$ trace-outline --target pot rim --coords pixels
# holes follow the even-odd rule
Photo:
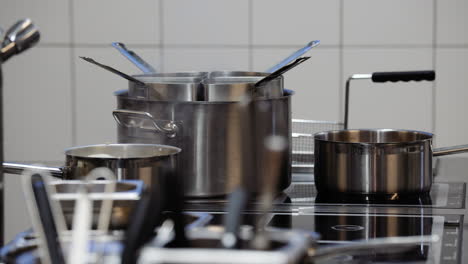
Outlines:
[[[392,146],[396,145],[409,144],[422,143],[428,141],[432,141],[434,134],[428,132],[416,130],[402,129],[377,128],[376,128],[374,129],[354,129],[332,130],[320,132],[314,134],[314,140],[318,142],[324,142],[340,144],[348,144],[366,146]],[[334,133],[343,133],[348,131],[353,132],[409,132],[422,135],[427,137],[427,138],[416,140],[406,141],[384,142],[358,142],[342,141],[325,139],[321,138],[329,134]]]
[[[125,160],[144,159],[148,159],[166,157],[176,155],[182,152],[180,148],[168,145],[156,144],[131,143],[111,143],[109,144],[97,144],[91,145],[77,146],[65,149],[66,156],[73,157],[89,159],[106,160]],[[72,153],[75,152],[94,148],[98,148],[101,147],[134,147],[157,148],[164,149],[169,151],[169,153],[162,154],[142,155],[137,155],[129,157],[118,157],[114,156],[108,157],[90,157],[89,155],[85,155],[78,153]]]
[[[231,104],[237,104],[240,102],[238,101],[188,101],[166,100],[153,100],[145,98],[137,98],[129,97],[128,94],[128,90],[120,90],[113,93],[117,98],[121,98],[143,102],[154,102],[158,103],[177,104],[187,104],[208,105]],[[254,101],[270,101],[281,100],[293,96],[295,92],[291,90],[285,89],[284,90],[283,96],[279,97],[271,98],[255,98]]]

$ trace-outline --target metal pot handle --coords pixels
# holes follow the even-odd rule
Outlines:
[[[169,121],[156,120],[150,113],[146,112],[120,109],[115,109],[113,113],[114,118],[119,125],[128,128],[136,128],[149,130],[166,134],[167,137],[171,138],[175,137],[179,129],[176,124],[172,121],[168,120]],[[151,126],[145,126],[145,120],[150,121]],[[164,122],[163,126],[159,125],[159,123]]]
[[[401,251],[417,245],[421,245],[427,243],[435,243],[440,241],[440,237],[436,235],[428,235],[426,236],[420,236],[398,237],[375,238],[373,239],[357,241],[349,244],[336,246],[332,246],[316,249],[315,251],[309,252],[309,257],[313,260],[324,258],[332,257],[337,255],[348,254],[353,254],[366,251],[373,250],[380,252],[384,252]]]
[[[50,173],[52,176],[57,177],[63,179],[64,177],[65,172],[65,168],[63,167],[51,167],[36,165],[23,164],[15,163],[3,162],[3,172],[5,173],[16,174],[21,175],[23,171],[27,169],[31,170],[44,171]]]
[[[463,153],[468,152],[468,145],[457,145],[455,146],[445,147],[441,148],[437,148],[433,150],[433,156],[442,156],[454,154]]]

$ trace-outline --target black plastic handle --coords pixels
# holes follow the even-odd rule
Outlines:
[[[381,82],[381,83],[389,81],[392,82],[397,82],[402,81],[406,82],[411,81],[431,81],[435,80],[435,71],[431,70],[427,71],[415,71],[393,72],[376,72],[372,74],[372,81],[375,82]]]

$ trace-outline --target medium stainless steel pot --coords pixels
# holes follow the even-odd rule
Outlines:
[[[184,192],[185,196],[198,197],[210,197],[224,195],[232,191],[241,180],[243,171],[250,171],[253,177],[263,179],[268,177],[262,168],[270,165],[264,163],[266,153],[258,150],[263,149],[263,140],[269,136],[281,136],[287,139],[287,146],[281,155],[281,177],[278,182],[278,191],[282,190],[289,186],[291,181],[291,158],[290,153],[291,131],[290,100],[291,93],[278,98],[255,100],[253,104],[256,114],[252,117],[255,123],[262,124],[248,134],[250,138],[242,138],[241,127],[251,127],[242,119],[240,103],[234,102],[174,102],[145,100],[128,97],[127,91],[117,92],[117,109],[113,113],[117,123],[118,141],[124,143],[156,143],[176,146],[182,149],[179,159],[179,166],[185,188]],[[251,168],[245,168],[246,164],[241,161],[243,156],[242,143],[246,140],[252,140],[251,150],[258,162]]]
[[[203,90],[201,84],[203,76],[208,73],[200,72],[183,72],[179,73],[168,73],[154,74],[134,75],[133,77],[145,83],[144,86],[131,81],[129,81],[129,95],[132,97],[156,100],[181,101],[196,101],[203,100]]]
[[[368,129],[364,130],[340,130],[317,133],[314,137],[315,147],[315,182],[318,192],[328,193],[333,192],[370,194],[413,193],[420,193],[429,192],[433,183],[432,164],[432,157],[457,153],[468,151],[468,145],[437,149],[432,150],[432,142],[433,134],[424,132],[408,130],[376,129]]]
[[[102,144],[98,145],[94,145],[75,147],[65,150],[66,160],[64,167],[50,167],[10,163],[3,163],[5,173],[21,174],[24,169],[46,170],[54,176],[66,179],[81,179],[90,173],[94,168],[103,167],[109,168],[116,176],[118,180],[141,180],[149,187],[159,183],[161,175],[165,175],[171,172],[175,172],[177,155],[181,150],[176,147],[153,144]]]

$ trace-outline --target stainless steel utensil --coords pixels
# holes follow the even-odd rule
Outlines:
[[[306,46],[298,50],[277,64],[266,70],[266,72],[271,73],[283,67],[291,62],[301,56],[307,52],[311,49],[319,45],[320,44],[320,40],[316,40],[309,42]]]
[[[40,34],[38,29],[32,22],[29,18],[27,18],[17,22],[13,26],[9,28],[5,34],[5,37],[1,45],[0,50],[0,61],[6,62],[11,56],[20,53],[36,44],[40,38]]]
[[[120,76],[121,77],[126,79],[134,83],[135,84],[142,86],[145,86],[145,83],[129,75],[117,70],[116,69],[106,65],[100,63],[91,58],[87,57],[84,57],[80,56],[80,58],[88,62],[98,66],[104,69]]]
[[[286,149],[288,146],[286,138],[279,136],[269,136],[264,139],[264,147],[259,151],[265,151],[265,164],[269,165],[265,167],[263,175],[267,175],[270,177],[261,179],[261,187],[258,208],[259,212],[260,212],[256,220],[255,235],[251,242],[252,242],[253,248],[263,250],[270,247],[270,241],[266,234],[265,227],[267,224],[267,217],[270,212],[274,198],[276,194],[278,180],[280,177],[279,173],[284,169],[280,168],[283,164],[281,161]]]
[[[157,72],[156,71],[152,66],[145,61],[133,51],[127,49],[127,48],[123,43],[119,42],[113,42],[112,45],[115,48],[124,56],[136,66],[144,73],[148,74],[153,73]]]
[[[282,74],[290,70],[311,57],[302,57],[284,66],[272,73],[262,77],[261,80],[258,76],[254,77],[243,76],[225,73],[224,77],[222,72],[218,72],[210,73],[206,79],[202,83],[205,99],[207,101],[232,101],[237,102],[241,101],[243,97],[248,96],[252,97],[252,99],[259,98],[277,98],[282,97],[284,93],[283,86]]]
[[[316,187],[319,193],[330,193],[334,192],[347,193],[378,194],[409,193],[424,193],[430,191],[433,182],[432,165],[432,156],[448,155],[463,152],[468,152],[468,145],[464,145],[440,149],[432,149],[432,142],[433,134],[419,131],[383,129],[363,129],[361,130],[342,130],[322,132],[315,134],[315,166],[314,171]]]
[[[292,69],[300,64],[305,61],[309,59],[311,57],[301,57],[290,63],[282,67],[265,77],[259,81],[255,83],[255,87],[258,89],[263,86],[270,81],[275,79],[284,73]]]
[[[239,230],[242,223],[242,214],[246,204],[247,200],[247,194],[245,188],[239,187],[230,194],[229,195],[227,208],[227,214],[224,215],[224,233],[221,239],[221,243],[224,248],[229,248],[233,249],[239,246]]]
[[[116,175],[119,180],[130,179],[141,179],[146,185],[150,187],[159,183],[159,178],[164,176],[159,173],[161,167],[174,170],[176,169],[176,157],[181,150],[175,147],[162,145],[150,144],[103,144],[99,145],[93,145],[76,147],[65,150],[66,158],[65,166],[60,168],[52,167],[45,167],[11,163],[3,163],[5,173],[19,174],[25,169],[29,169],[33,167],[35,169],[49,172],[54,176],[66,179],[81,179],[90,173],[94,168],[103,167],[107,167]]]

